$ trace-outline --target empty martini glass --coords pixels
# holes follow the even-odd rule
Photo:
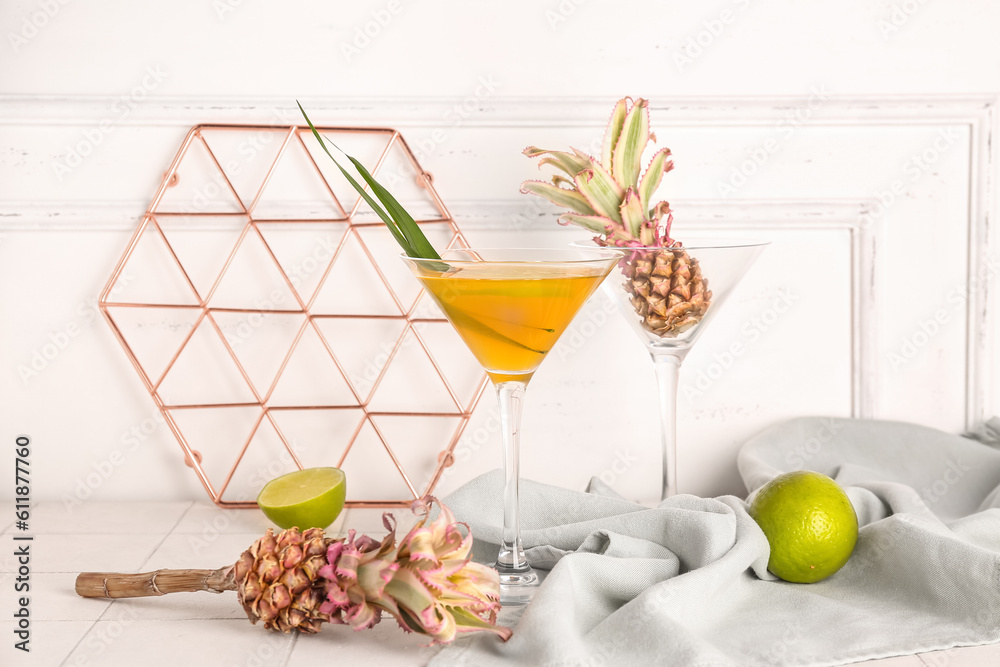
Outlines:
[[[736,286],[769,242],[756,240],[711,240],[688,241],[669,249],[658,247],[633,247],[613,248],[620,256],[616,272],[604,284],[605,292],[611,297],[645,346],[654,364],[659,390],[662,453],[662,478],[661,499],[677,494],[677,449],[676,426],[678,380],[681,363]],[[661,301],[644,297],[643,293],[650,287],[667,293]],[[653,269],[647,281],[640,266],[643,262],[648,267],[658,265],[657,257],[664,266],[663,270]],[[586,248],[598,247],[592,242],[577,242],[571,247]],[[658,313],[649,306],[655,302]]]
[[[519,437],[521,408],[526,386],[545,357],[581,307],[622,257],[616,250],[595,248],[571,248],[567,249],[457,249],[444,252],[440,260],[402,256],[490,377],[498,397],[503,445],[504,469],[504,529],[495,567],[500,575],[501,603],[508,606],[529,602],[540,580],[526,560],[519,533],[518,491],[519,483]]]

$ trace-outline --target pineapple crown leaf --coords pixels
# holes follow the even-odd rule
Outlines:
[[[533,158],[543,156],[538,165],[551,164],[565,174],[554,174],[551,183],[540,181],[524,181],[520,192],[541,196],[571,211],[559,217],[558,222],[563,225],[574,224],[605,237],[597,242],[615,245],[669,246],[676,243],[668,237],[670,208],[666,202],[652,204],[652,199],[662,180],[663,175],[673,168],[670,149],[662,148],[655,152],[643,172],[642,155],[650,140],[656,141],[649,127],[649,102],[645,99],[624,97],[616,102],[604,135],[600,160],[572,147],[571,153],[546,150],[530,146],[523,151],[525,155]],[[659,229],[665,222],[668,226],[663,230]]]
[[[620,208],[620,213],[624,226],[633,237],[639,237],[645,220],[645,214],[640,201],[640,197],[634,188],[630,187],[626,191],[625,196]]]
[[[665,147],[656,152],[650,161],[639,183],[639,194],[643,211],[649,211],[652,197],[661,182],[663,175],[674,168],[673,161],[668,158],[672,155],[670,149]]]
[[[565,226],[572,224],[582,227],[597,234],[603,235],[611,233],[611,225],[608,224],[609,220],[603,216],[589,215],[581,215],[570,213],[564,213],[557,220],[558,223]]]
[[[540,159],[537,165],[540,171],[543,165],[550,165],[562,171],[568,175],[573,176],[573,170],[572,166],[566,164],[558,159],[550,157],[547,157]]]
[[[520,192],[526,194],[530,193],[541,196],[560,206],[574,211],[582,215],[592,215],[596,212],[581,192],[574,189],[563,188],[544,181],[526,181],[521,184]]]
[[[614,222],[621,222],[620,207],[624,195],[624,191],[606,170],[597,161],[592,161],[591,168],[578,173],[574,179],[578,190],[583,196],[594,211],[610,219]]]
[[[525,155],[532,158],[544,155],[551,156],[541,159],[538,165],[539,169],[545,164],[549,164],[561,170],[570,176],[573,176],[581,170],[589,167],[590,156],[580,153],[574,149],[574,153],[569,153],[562,151],[543,150],[533,146],[529,146],[522,152]]]
[[[680,242],[676,241],[670,237],[670,231],[673,221],[673,215],[668,202],[662,201],[657,204],[655,211],[655,220],[663,220],[662,231],[660,234],[662,241],[661,245],[667,247],[682,246]]]
[[[412,217],[405,209],[372,175],[358,160],[342,151],[371,189],[382,205],[377,202],[340,163],[325,145],[328,141],[335,149],[340,150],[332,141],[323,137],[312,123],[301,104],[296,102],[309,127],[323,150],[331,159],[352,186],[386,225],[396,241],[410,257],[434,259],[440,259],[440,255],[435,250]]]
[[[601,161],[604,167],[610,171],[612,170],[612,163],[615,146],[618,142],[627,113],[628,103],[631,102],[631,98],[626,97],[619,100],[616,104],[612,112],[603,140]]]
[[[632,106],[624,120],[620,136],[614,148],[612,155],[612,173],[619,184],[622,188],[637,185],[641,166],[641,157],[644,150],[649,141],[649,121],[648,104],[646,100],[639,98]]]

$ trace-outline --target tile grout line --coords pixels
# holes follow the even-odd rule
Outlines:
[[[924,656],[928,656],[935,654],[945,658],[945,664],[947,664],[955,654],[956,649],[960,652],[962,647],[953,647],[945,649],[940,649],[936,651],[930,651],[914,654],[917,657],[921,664],[930,667],[939,667],[942,663],[935,658],[933,662],[929,662],[930,658],[925,661]]]
[[[82,643],[90,634],[97,625],[108,613],[112,608],[117,600],[112,599],[99,616],[93,621],[91,625],[69,651],[60,663],[60,667],[66,664],[70,657],[75,653]],[[164,534],[162,538],[152,549],[137,570],[142,569],[156,551],[163,543],[173,530],[190,510],[195,501],[189,501],[188,506],[169,530]]]
[[[159,548],[163,545],[166,540],[180,524],[183,519],[190,512],[196,501],[191,500],[188,505],[175,522],[163,535],[161,540],[157,543],[149,553],[139,568],[140,572],[146,565]]]
[[[109,604],[98,618],[94,620],[84,633],[83,633],[78,641],[68,651],[60,663],[60,667],[66,665],[70,657],[75,653],[82,643],[95,627],[100,619],[107,611],[112,606]]]

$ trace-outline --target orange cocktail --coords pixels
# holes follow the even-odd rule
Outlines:
[[[603,266],[560,264],[515,265],[499,262],[466,266],[441,272],[427,271],[419,278],[494,382],[517,380],[527,382],[584,302],[595,290],[607,273]]]

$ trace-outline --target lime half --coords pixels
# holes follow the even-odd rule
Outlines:
[[[346,491],[346,477],[341,469],[330,467],[322,467],[299,470],[276,478],[266,483],[257,498],[258,505],[266,516],[274,523],[283,529],[297,527],[302,530],[314,527],[326,528],[338,517],[344,506]]]

